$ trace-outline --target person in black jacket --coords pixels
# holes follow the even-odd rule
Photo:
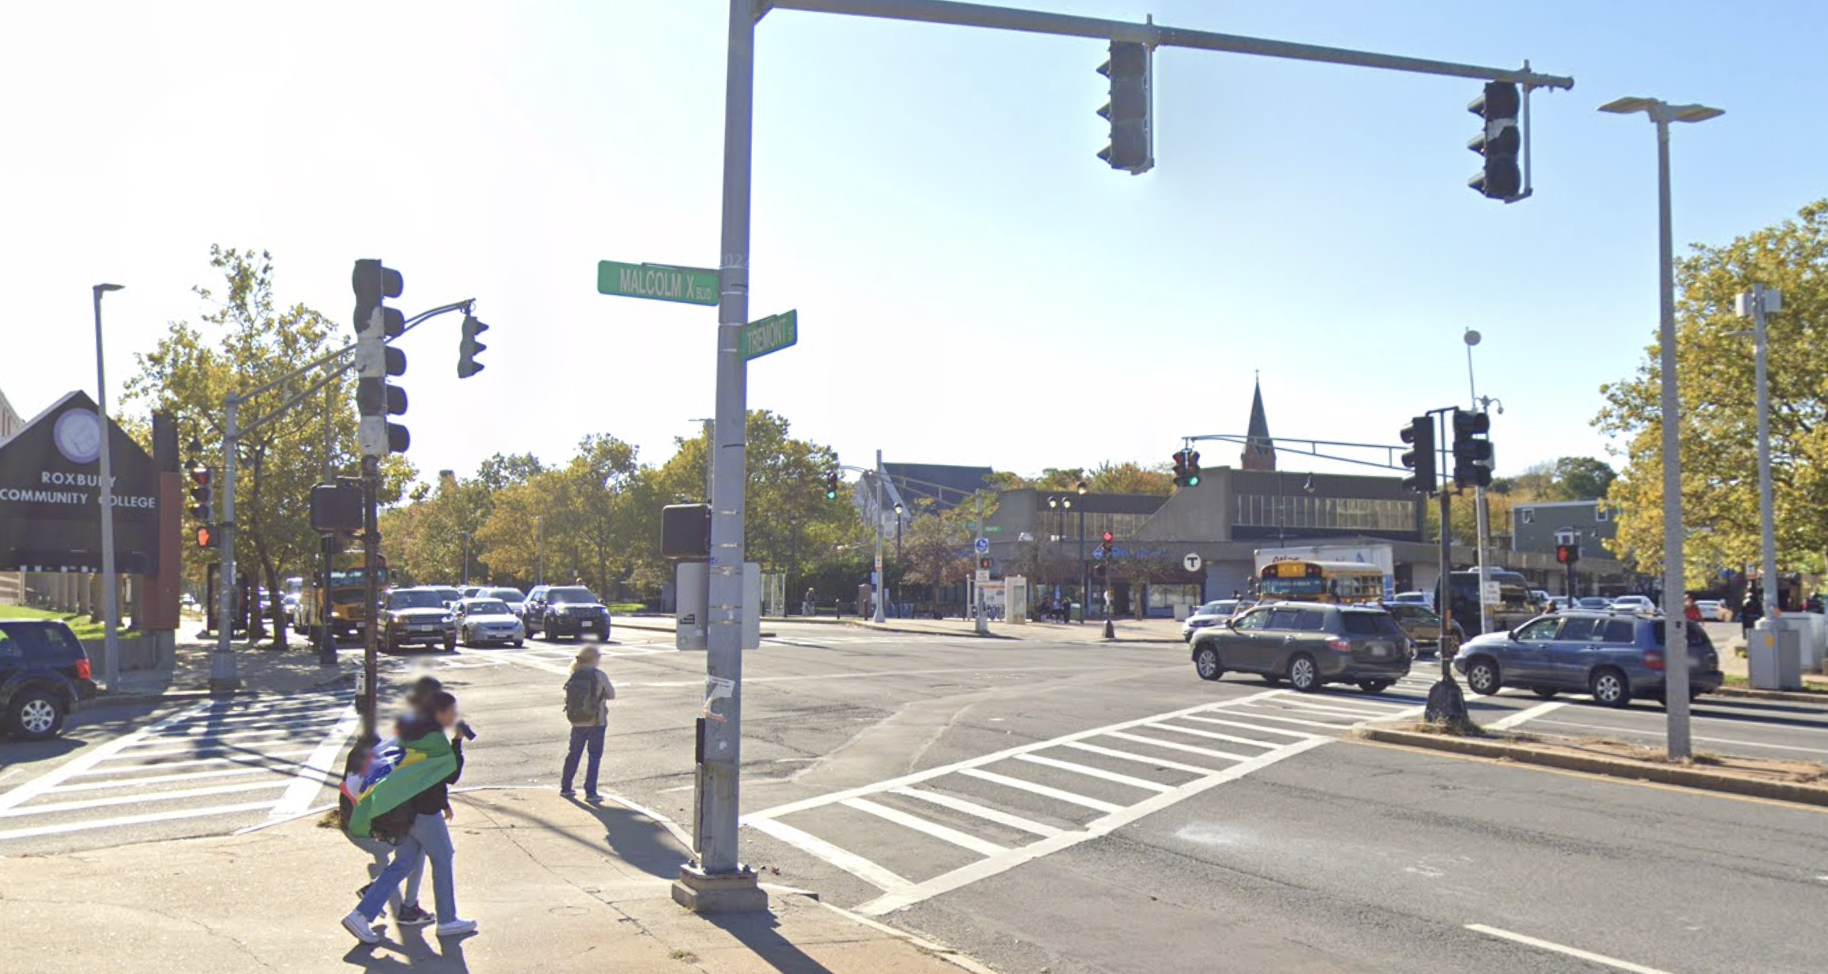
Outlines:
[[[400,843],[393,862],[373,884],[355,910],[345,917],[342,924],[359,940],[372,945],[382,939],[371,927],[389,897],[396,891],[414,862],[421,856],[430,860],[437,920],[436,932],[443,937],[475,932],[477,922],[459,918],[456,911],[453,873],[454,849],[447,824],[454,814],[449,802],[448,787],[460,778],[464,765],[464,728],[458,717],[457,699],[448,692],[440,691],[427,697],[424,710],[403,723],[400,736],[404,740],[417,739],[431,733],[453,732],[452,743],[457,768],[446,779],[420,793],[411,802],[415,818],[406,838]]]

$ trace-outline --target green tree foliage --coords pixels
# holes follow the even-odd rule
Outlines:
[[[181,446],[198,440],[210,464],[221,471],[225,396],[232,391],[256,389],[329,352],[343,342],[330,319],[301,304],[281,306],[273,290],[273,260],[268,253],[211,246],[211,265],[223,276],[222,292],[200,286],[192,289],[206,308],[199,323],[175,322],[153,351],[136,356],[141,371],[127,383],[122,402],[146,415],[159,410],[175,417]],[[319,541],[308,522],[310,487],[321,480],[325,470],[354,473],[356,421],[352,399],[353,380],[344,376],[239,440],[237,497],[238,561],[250,576],[276,593],[289,574],[309,574],[315,569]],[[239,417],[243,428],[274,411],[323,375],[316,371],[242,403]],[[397,498],[412,469],[404,458],[394,457],[384,466],[383,500]],[[186,572],[199,579],[216,554],[185,545]],[[284,644],[283,610],[275,597],[273,629]]]
[[[1085,483],[1090,492],[1144,494],[1162,496],[1170,495],[1174,489],[1171,471],[1167,465],[1146,466],[1132,461],[1115,462],[1106,460],[1090,470],[1081,467],[1067,468],[1045,468],[1040,475],[1030,478],[1016,474],[1000,472],[993,474],[987,485],[1000,490],[1031,488],[1042,491],[1074,492],[1080,483]]]
[[[1806,205],[1796,217],[1717,246],[1698,245],[1678,263],[1677,354],[1682,397],[1681,460],[1690,584],[1700,582],[1712,569],[1755,562],[1759,546],[1754,359],[1748,320],[1735,316],[1734,297],[1758,282],[1781,290],[1785,309],[1768,319],[1771,441],[1778,549],[1792,568],[1813,568],[1828,539],[1828,357],[1820,353],[1828,328],[1828,199]],[[1662,504],[1660,372],[1655,344],[1632,377],[1602,386],[1605,403],[1595,422],[1601,430],[1625,440],[1626,466],[1607,491],[1620,527],[1615,549],[1643,571],[1655,572],[1662,556]]]
[[[995,491],[983,491],[949,508],[942,508],[930,498],[922,498],[914,502],[904,529],[901,561],[905,568],[905,581],[924,588],[926,601],[937,600],[940,588],[962,584],[975,566],[973,547],[978,506],[981,499],[986,521],[994,514],[998,501]]]

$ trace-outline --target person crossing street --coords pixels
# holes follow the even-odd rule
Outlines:
[[[598,804],[602,800],[599,791],[599,774],[607,725],[607,701],[615,699],[615,690],[607,675],[599,668],[600,652],[594,647],[587,646],[579,650],[564,688],[564,711],[571,725],[569,744],[562,771],[560,795],[569,798],[576,794],[573,786],[581,757],[588,757],[584,786],[587,801]]]

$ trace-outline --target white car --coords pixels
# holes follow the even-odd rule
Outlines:
[[[489,598],[475,598],[460,600],[453,609],[460,643],[467,647],[486,644],[522,646],[525,636],[524,625],[503,600]]]
[[[1612,599],[1611,609],[1636,613],[1647,613],[1656,611],[1656,605],[1647,596],[1639,595],[1624,595]]]
[[[1434,593],[1429,591],[1408,591],[1395,594],[1391,601],[1398,602],[1423,604],[1433,608],[1434,598]]]

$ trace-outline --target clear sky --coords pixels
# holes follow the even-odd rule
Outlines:
[[[890,460],[984,464],[1020,471],[1117,459],[1164,462],[1184,434],[1243,432],[1253,372],[1260,370],[1274,434],[1389,443],[1410,414],[1468,398],[1463,328],[1479,328],[1478,390],[1504,401],[1493,428],[1501,474],[1562,453],[1598,453],[1598,385],[1634,371],[1656,326],[1654,137],[1646,120],[1597,114],[1596,105],[1628,93],[1721,106],[1725,117],[1674,133],[1677,241],[1719,241],[1784,218],[1828,189],[1828,124],[1819,66],[1828,3],[1553,0],[1500,6],[1431,0],[1026,0],[1056,10],[1474,63],[1532,66],[1577,79],[1573,92],[1538,92],[1534,104],[1535,198],[1507,207],[1469,191],[1478,82],[1170,49],[1155,57],[1156,170],[1136,178],[1104,167],[1102,42],[773,11],[758,27],[752,313],[800,310],[800,345],[752,364],[749,398],[860,465],[879,447]],[[599,258],[715,266],[718,252],[726,5],[713,0],[566,2],[15,4],[0,6],[0,271],[8,301],[0,336],[0,389],[28,416],[73,388],[95,388],[89,285],[106,280],[127,286],[107,298],[108,378],[115,391],[172,320],[196,317],[211,242],[273,251],[280,297],[347,318],[351,260],[376,255],[404,273],[407,312],[471,295],[491,329],[479,377],[457,381],[455,317],[405,338],[413,459],[426,474],[508,450],[562,459],[584,433],[612,432],[657,461],[712,408],[715,310],[596,295]],[[1235,448],[1212,446],[1205,464],[1236,463]]]

